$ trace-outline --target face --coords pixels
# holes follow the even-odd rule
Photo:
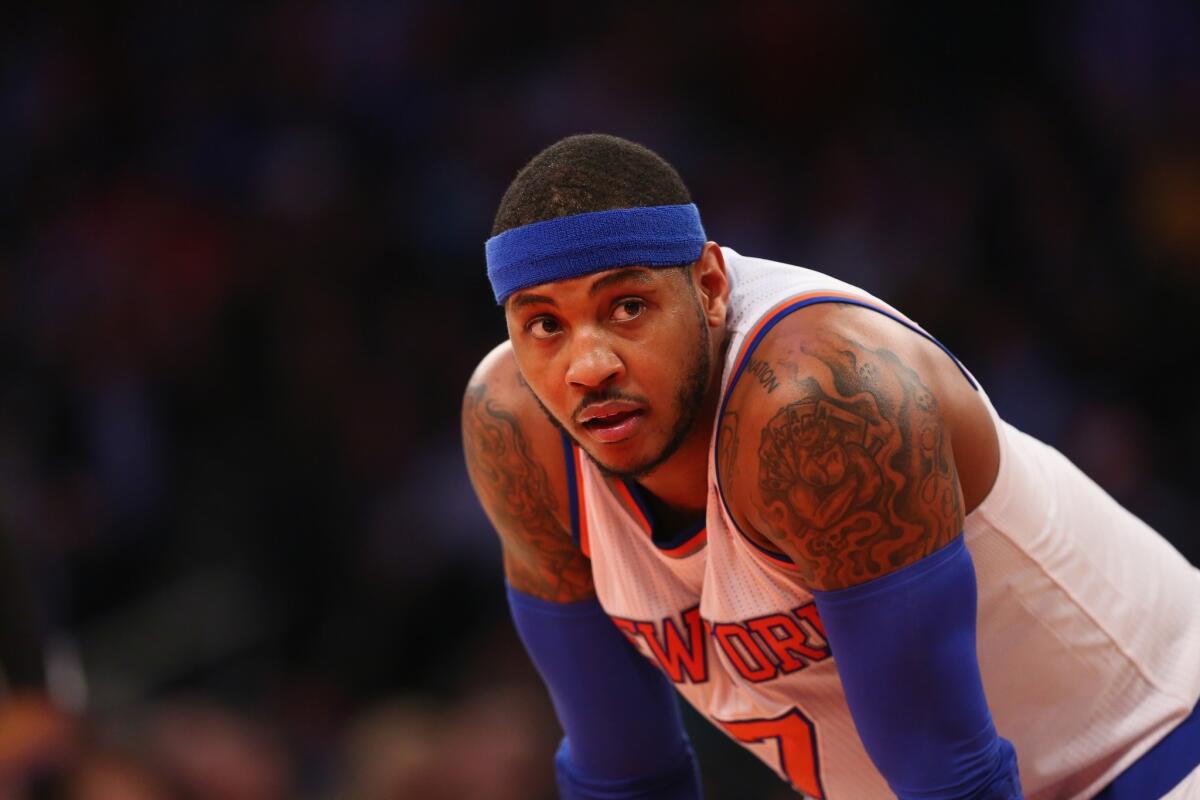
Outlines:
[[[712,320],[693,285],[690,267],[650,269],[633,266],[540,285],[514,294],[504,305],[509,334],[522,375],[549,416],[609,473],[625,477],[642,477],[667,460],[694,431],[712,378]]]

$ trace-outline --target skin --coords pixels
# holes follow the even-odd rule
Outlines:
[[[754,353],[778,376],[777,384],[742,379],[732,394],[723,420],[721,474],[738,525],[764,545],[790,556],[807,586],[820,590],[842,589],[893,572],[934,552],[960,534],[965,515],[981,501],[995,480],[999,458],[994,426],[980,396],[948,357],[930,342],[875,312],[854,306],[829,304],[810,308],[784,320]]]
[[[502,543],[505,576],[514,588],[548,601],[567,603],[595,596],[590,566],[571,538],[567,512],[566,474],[557,432],[538,407],[521,378],[508,342],[494,349],[479,365],[463,398],[462,431],[469,476],[477,494]]]
[[[589,566],[570,539],[560,427],[609,472],[632,476],[662,507],[684,516],[702,514],[707,502],[707,457],[719,400],[719,382],[727,339],[728,281],[720,248],[709,242],[698,261],[685,270],[617,269],[518,291],[504,306],[510,339],[487,356],[472,377],[463,404],[464,445],[471,480],[503,543],[506,575],[515,588],[545,599],[566,602],[594,596]],[[732,516],[746,535],[791,557],[806,585],[819,591],[847,587],[895,571],[938,549],[961,531],[964,516],[981,501],[995,480],[999,460],[995,429],[981,398],[950,359],[931,342],[871,310],[827,303],[802,309],[775,326],[756,349],[753,363],[738,384],[720,421],[718,469]],[[614,444],[597,440],[579,418],[591,403],[615,398],[636,402],[643,413],[631,436]]]

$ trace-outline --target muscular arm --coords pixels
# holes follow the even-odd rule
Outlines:
[[[502,543],[506,576],[513,588],[547,601],[564,603],[594,597],[590,566],[569,535],[565,513],[565,481],[562,451],[557,432],[544,417],[521,380],[506,351],[496,351],[482,364],[465,392],[462,414],[462,428],[467,467],[473,486]],[[553,481],[548,465],[558,472]]]
[[[826,630],[848,706],[865,749],[894,792],[905,800],[1013,800],[1021,797],[1014,749],[994,730],[976,658],[976,579],[970,556],[962,541],[963,497],[948,422],[955,409],[944,409],[939,397],[961,398],[965,386],[955,364],[921,338],[871,311],[827,309],[783,321],[764,341],[755,357],[765,361],[776,381],[747,381],[736,388],[721,428],[734,434],[733,454],[722,451],[720,466],[730,508],[744,530],[789,555],[812,594]]]
[[[775,373],[792,376],[784,391],[765,395],[760,384],[750,386],[761,394],[746,400],[762,421],[753,440],[755,485],[738,498],[747,502],[757,528],[795,561],[809,587],[819,590],[840,589],[891,573],[933,553],[959,534],[963,523],[962,496],[949,439],[934,393],[916,370],[887,347],[864,343],[850,331],[831,330],[810,335],[797,342],[781,341],[771,348]]]
[[[698,800],[699,778],[677,708],[674,690],[664,676],[630,646],[596,601],[590,565],[568,534],[564,456],[558,431],[548,421],[521,380],[507,348],[501,346],[482,362],[466,392],[463,408],[464,447],[471,481],[503,544],[509,601],[517,631],[546,685],[566,735],[555,762],[563,800]]]

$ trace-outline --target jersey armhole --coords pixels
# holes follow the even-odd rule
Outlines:
[[[590,543],[588,534],[582,483],[581,455],[577,446],[565,433],[560,433],[564,455],[568,500],[568,512],[570,520],[570,536],[585,557],[590,558]]]

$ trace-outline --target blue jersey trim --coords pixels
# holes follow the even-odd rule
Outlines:
[[[858,306],[877,312],[895,321],[933,343],[951,359],[974,390],[978,391],[978,385],[962,364],[945,345],[924,330],[903,318],[868,302],[839,296],[818,296],[799,300],[778,310],[771,319],[767,320],[746,347],[743,353],[733,354],[741,360],[731,378],[721,403],[717,418],[722,420],[732,394],[750,361],[750,356],[771,330],[780,322],[792,313],[807,306],[828,303],[839,303]],[[735,528],[742,537],[766,555],[789,564],[795,563],[788,555],[764,547],[742,530],[731,512],[729,517]],[[718,493],[725,508],[729,511],[729,505],[726,501],[720,471],[716,471]],[[716,452],[720,452],[720,426],[719,423],[714,444]]]
[[[645,492],[637,482],[621,479],[627,490],[650,525],[651,542],[660,550],[673,550],[685,544],[706,528],[706,519],[701,517],[670,538],[660,540],[661,534],[660,525],[653,515],[645,497]]]
[[[582,548],[581,539],[581,530],[579,518],[579,504],[577,476],[573,442],[566,433],[560,433],[564,452],[568,497],[568,511],[570,519],[570,535],[576,546]]]
[[[1200,763],[1200,703],[1198,703],[1187,718],[1177,726],[1164,738],[1142,756],[1096,796],[1093,800],[1138,800],[1162,797],[1184,780]]]
[[[942,350],[955,364],[973,389],[978,390],[978,386],[961,363],[946,346],[924,330],[905,319],[882,308],[864,301],[837,296],[820,296],[803,299],[780,309],[773,318],[765,323],[746,349],[741,363],[731,379],[721,410],[723,414],[725,403],[749,362],[749,357],[769,332],[781,321],[795,311],[811,305],[827,303],[838,303],[859,306],[879,313],[893,320],[930,341]]]

